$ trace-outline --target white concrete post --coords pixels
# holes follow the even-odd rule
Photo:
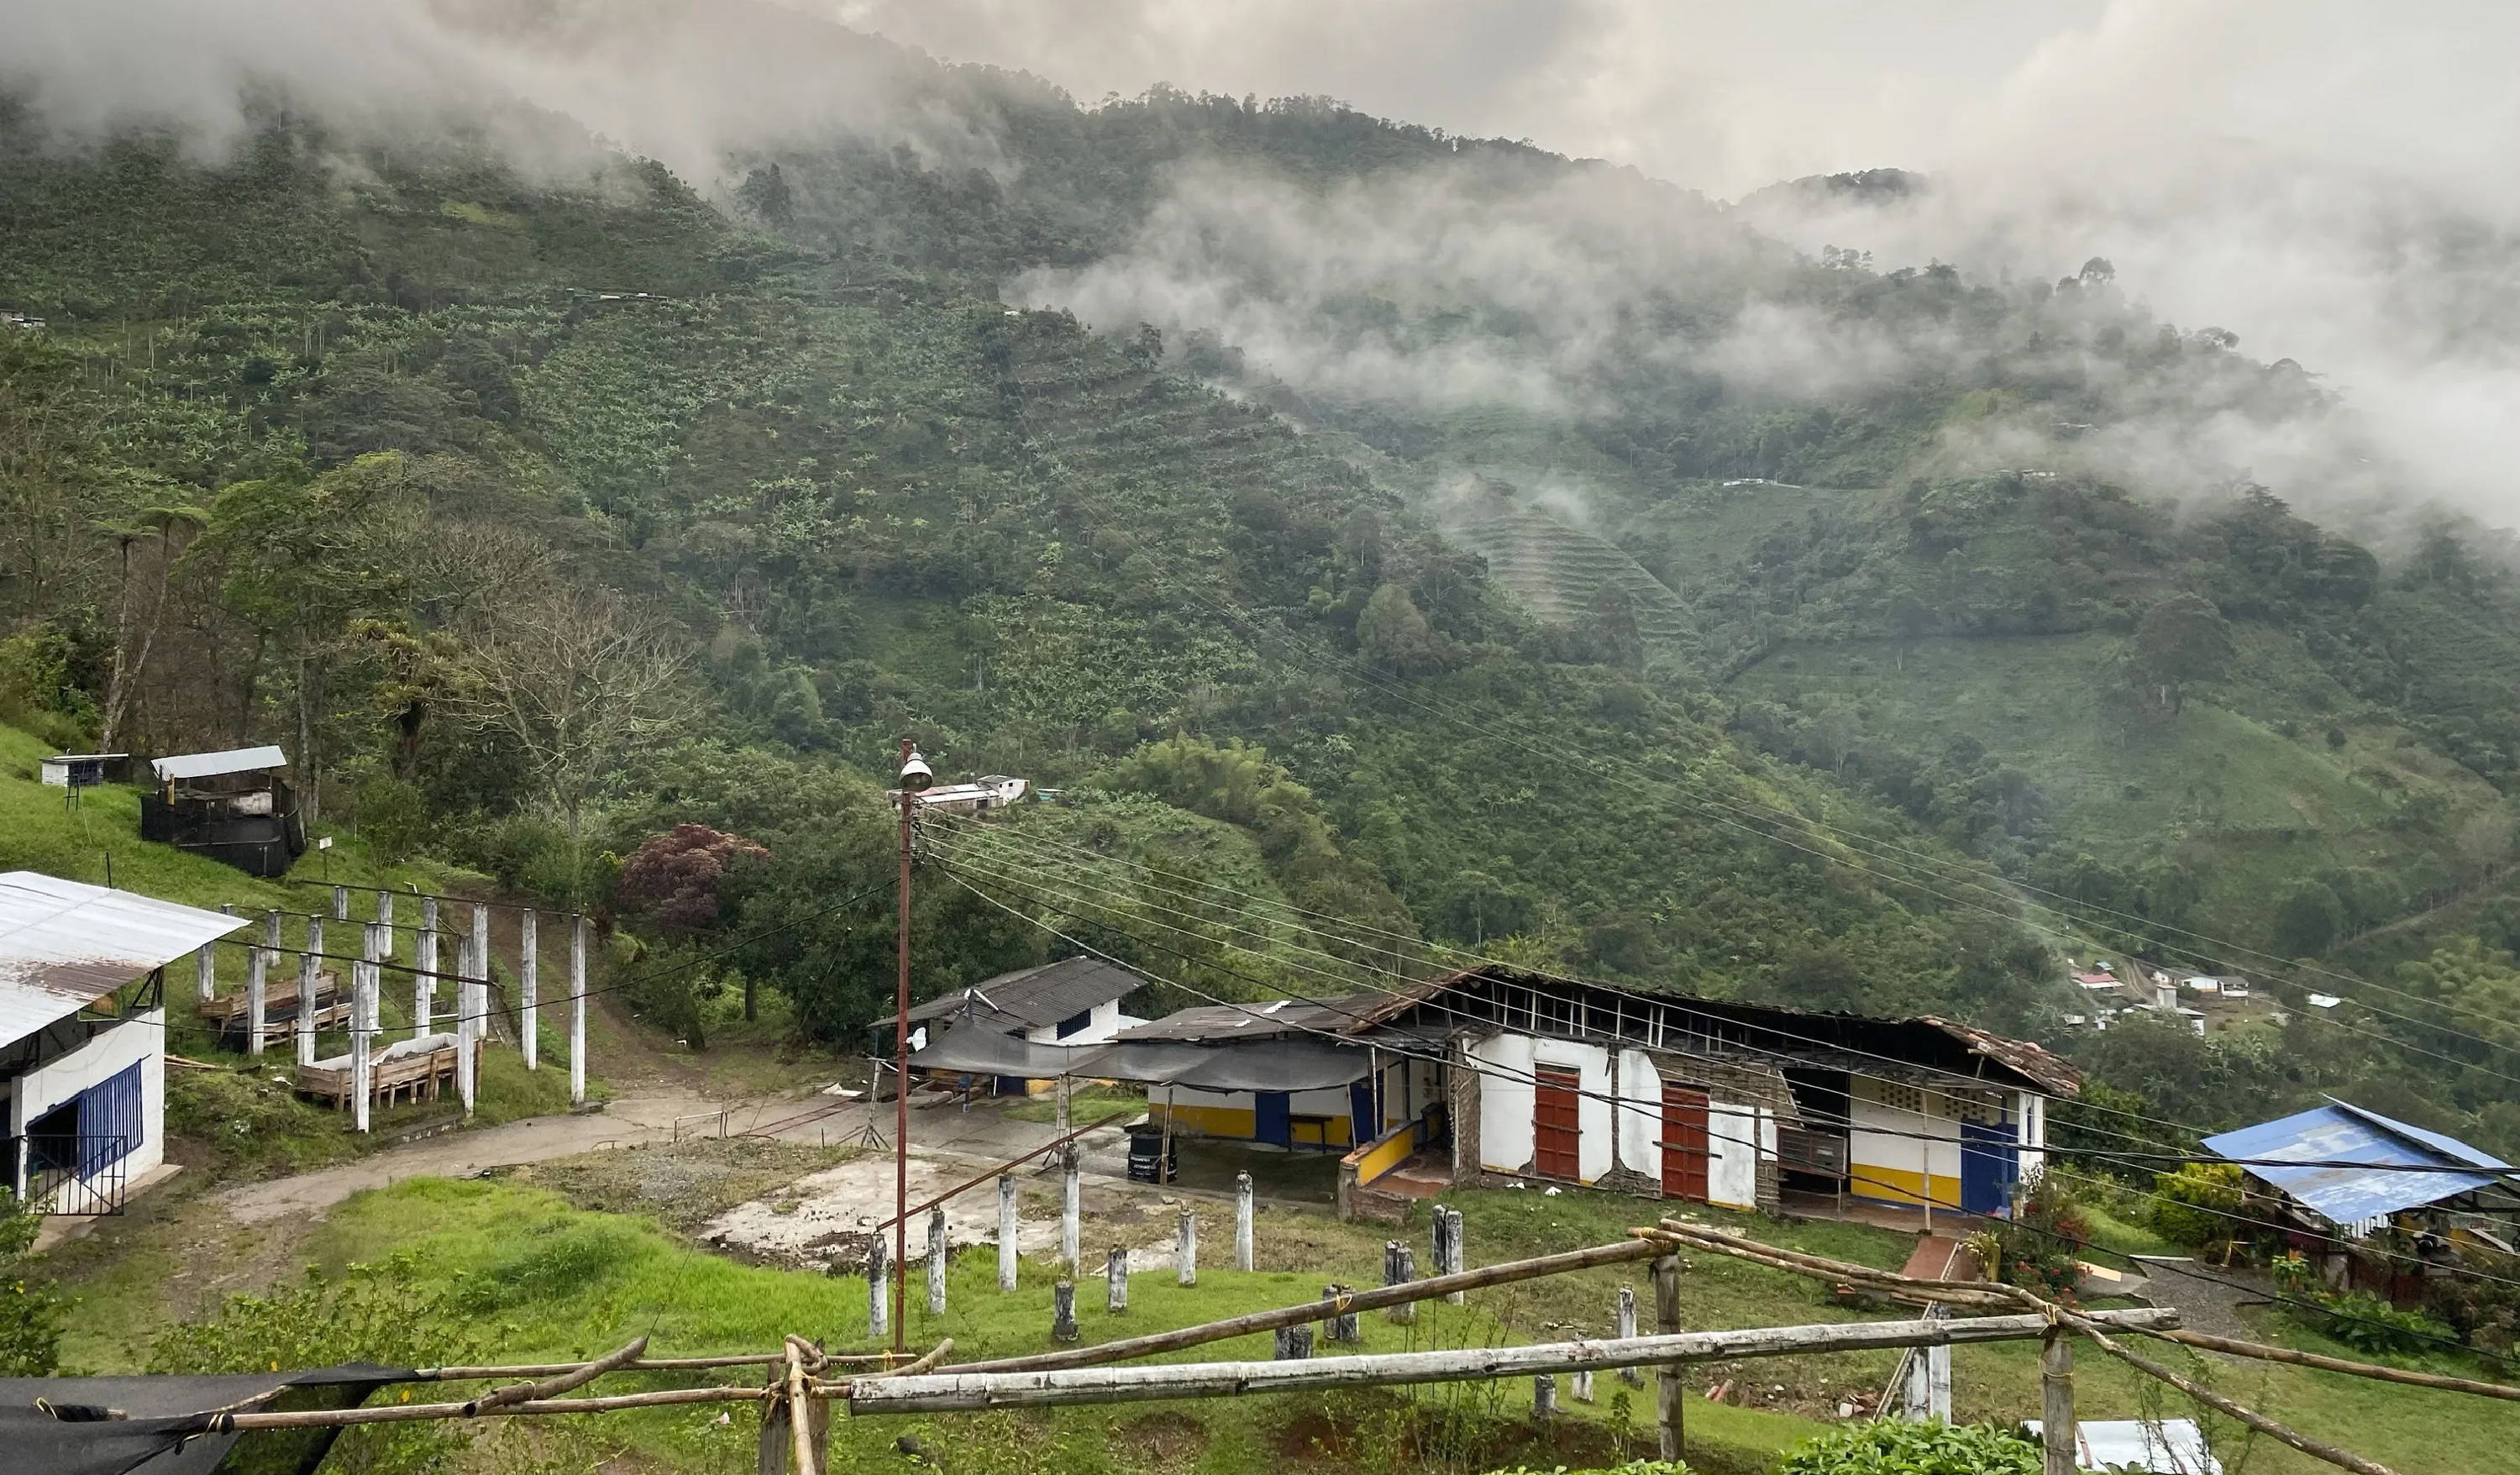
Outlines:
[[[276,911],[266,911],[263,943],[249,948],[247,995],[247,1054],[258,1057],[263,1051],[263,1033],[267,1015],[269,966],[280,940],[281,917]]]
[[[1622,1284],[1617,1292],[1615,1319],[1615,1335],[1620,1339],[1632,1338],[1637,1335],[1637,1300],[1633,1285]],[[1618,1375],[1621,1381],[1635,1387],[1643,1386],[1643,1375],[1641,1368],[1628,1367],[1620,1369]]]
[[[1570,1379],[1570,1394],[1576,1402],[1589,1405],[1595,1403],[1594,1376],[1591,1368],[1582,1368],[1573,1372]]]
[[[927,1229],[927,1310],[930,1317],[941,1317],[945,1313],[947,1296],[946,1277],[948,1262],[946,1214],[942,1204],[931,1208]]]
[[[472,966],[466,971],[479,997],[477,1006],[468,1011],[478,1016],[473,1035],[477,1039],[489,1036],[489,998],[493,969],[489,931],[489,908],[484,904],[475,903],[472,910]]]
[[[1247,1172],[1238,1173],[1237,1185],[1236,1231],[1236,1269],[1247,1273],[1254,1269],[1254,1188],[1252,1179]]]
[[[1124,1247],[1116,1247],[1109,1251],[1106,1260],[1107,1311],[1114,1315],[1125,1314],[1128,1306],[1128,1250]]]
[[[389,961],[396,957],[397,945],[394,925],[394,893],[388,888],[380,888],[377,893],[376,919],[382,930],[382,959]]]
[[[1012,1292],[1017,1286],[1019,1261],[1018,1238],[1017,1185],[1012,1173],[1000,1175],[998,1182],[998,1281],[1001,1292]]]
[[[1082,1338],[1075,1317],[1075,1287],[1071,1278],[1062,1275],[1054,1284],[1054,1320],[1052,1334],[1054,1341],[1073,1343]]]
[[[885,1234],[879,1229],[868,1235],[869,1338],[878,1342],[888,1337],[889,1266],[888,1243]]]
[[[438,901],[433,895],[422,898],[421,928],[418,939],[414,979],[413,1039],[433,1033],[433,1012],[439,963]]]
[[[529,909],[520,916],[519,1001],[521,1035],[520,1044],[525,1067],[530,1071],[538,1068],[538,917],[535,912]]]
[[[1556,1383],[1552,1374],[1535,1374],[1533,1381],[1533,1417],[1538,1424],[1547,1425],[1554,1419],[1556,1401]]]
[[[298,1065],[310,1065],[315,1060],[317,1009],[316,998],[322,962],[319,956],[323,951],[323,918],[309,916],[306,922],[306,941],[299,971],[299,1002],[295,1024],[295,1058]]]
[[[1338,1343],[1359,1343],[1363,1341],[1359,1315],[1353,1312],[1334,1310],[1327,1319],[1327,1340]],[[1342,1284],[1334,1283],[1324,1287],[1321,1298],[1336,1307],[1339,1302],[1350,1293],[1350,1288]]]
[[[570,1049],[570,1098],[573,1104],[583,1102],[586,1095],[586,986],[587,922],[585,916],[572,917],[570,953],[570,999],[569,1021]]]
[[[1449,1227],[1447,1237],[1447,1274],[1459,1274],[1466,1270],[1465,1241],[1462,1212],[1457,1209],[1446,1210]],[[1451,1304],[1462,1305],[1465,1303],[1465,1292],[1454,1291],[1446,1297]]]
[[[337,885],[332,888],[333,917],[338,920],[347,920],[349,913],[349,893],[347,887]]]
[[[483,1023],[475,996],[481,991],[472,978],[480,965],[476,957],[477,946],[472,940],[459,936],[457,948],[457,981],[454,998],[457,1015],[455,1032],[458,1054],[456,1074],[459,1097],[466,1117],[474,1113],[477,1095],[477,1074],[475,1043],[480,1037]]]
[[[1385,1285],[1401,1285],[1415,1279],[1414,1248],[1403,1241],[1386,1242],[1385,1269]],[[1414,1324],[1418,1304],[1411,1302],[1389,1307],[1385,1313],[1385,1319],[1396,1324]]]
[[[196,962],[197,993],[200,1000],[206,1003],[215,997],[215,943],[209,943],[197,950]]]
[[[1187,1205],[1180,1210],[1177,1229],[1176,1256],[1179,1285],[1186,1287],[1195,1286],[1196,1281],[1197,1223],[1194,1212]]]
[[[1062,1150],[1063,1185],[1060,1254],[1063,1275],[1072,1280],[1077,1276],[1081,1255],[1081,1166],[1078,1151],[1071,1145]]]
[[[363,929],[362,960],[355,967],[350,1035],[354,1129],[363,1134],[370,1131],[373,1088],[373,1066],[370,1055],[376,1019],[376,998],[379,976],[375,961],[379,952],[378,929],[372,923]]]

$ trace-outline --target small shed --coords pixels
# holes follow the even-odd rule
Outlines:
[[[2277,1120],[2203,1139],[2205,1150],[2242,1163],[2251,1193],[2265,1203],[2252,1214],[2293,1226],[2294,1248],[2318,1255],[2323,1275],[2339,1288],[2354,1280],[2405,1302],[2421,1293],[2421,1264],[2432,1255],[2446,1256],[2457,1237],[2482,1235],[2498,1245],[2510,1243],[2520,1224],[2520,1176],[2500,1160],[2454,1139],[2330,1097],[2325,1104]],[[2417,1253],[2368,1259],[2348,1253],[2354,1244],[2392,1229],[2412,1238]]]
[[[158,790],[142,798],[141,837],[194,850],[261,877],[282,875],[306,848],[306,837],[294,793],[282,775],[289,763],[279,746],[264,746],[164,757],[151,764]]]
[[[998,975],[970,987],[952,991],[912,1008],[913,1050],[922,1050],[939,1033],[926,1026],[948,1025],[973,1032],[1009,1036],[1033,1045],[1076,1048],[1109,1043],[1121,1030],[1144,1022],[1120,1011],[1122,1000],[1148,983],[1142,976],[1102,959],[1084,955]],[[1027,1094],[1039,1076],[1002,1072],[994,1083],[998,1095]],[[888,1044],[894,1021],[888,1014],[872,1022],[880,1046]]]
[[[7,1182],[21,1197],[53,1214],[114,1213],[131,1184],[162,1163],[164,1052],[163,965],[248,924],[246,919],[30,872],[0,873],[0,1093],[6,1093]]]
[[[41,760],[40,771],[41,782],[48,785],[75,789],[97,786],[109,781],[112,768],[129,758],[129,753],[54,754]]]

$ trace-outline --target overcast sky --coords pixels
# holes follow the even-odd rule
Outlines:
[[[2506,200],[2519,104],[2511,80],[2520,8],[2503,0],[790,0],[945,56],[1035,70],[1088,101],[1166,81],[1195,91],[1330,94],[1381,114],[1616,160],[1725,197],[1784,176],[1885,164],[1941,169],[2038,149],[2078,159],[2112,155],[2149,160],[2207,140],[2297,153],[2329,162],[2393,168],[2442,183],[2490,169]]]

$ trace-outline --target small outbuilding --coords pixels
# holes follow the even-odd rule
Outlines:
[[[165,1034],[162,967],[248,924],[246,919],[30,872],[0,873],[0,1091],[6,1097],[8,1180],[20,1199],[48,1213],[80,1215],[117,1212],[126,1193],[163,1162]]]
[[[265,746],[165,757],[151,764],[158,790],[142,797],[141,837],[197,851],[258,876],[281,876],[307,847],[296,796],[283,775],[289,763],[279,746]]]
[[[2203,1139],[2205,1150],[2239,1163],[2253,1203],[2248,1216],[2284,1226],[2293,1249],[2314,1259],[2330,1285],[2366,1287],[2406,1304],[2419,1298],[2427,1264],[2454,1260],[2453,1246],[2463,1239],[2505,1250],[2520,1236],[2520,1177],[2508,1164],[2464,1142],[2329,1096],[2325,1104],[2276,1120]],[[2375,1236],[2392,1237],[2400,1246],[2378,1256],[2355,1252]]]
[[[1078,1049],[1108,1044],[1124,1029],[1145,1022],[1121,1011],[1121,1002],[1148,982],[1138,974],[1102,959],[1084,955],[1010,972],[924,1002],[910,1010],[914,1068],[994,1076],[995,1095],[1024,1095],[1050,1086],[1060,1071],[1035,1076],[1032,1061],[1069,1060]],[[993,1044],[975,1053],[980,1036],[1010,1039],[1019,1044],[1056,1049],[1048,1052],[1028,1052]],[[943,1053],[928,1053],[949,1033],[963,1037],[955,1054],[968,1063],[951,1065]],[[888,1048],[895,1019],[887,1014],[872,1022],[880,1052]]]

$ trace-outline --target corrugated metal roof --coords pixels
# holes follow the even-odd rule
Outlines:
[[[2508,1166],[2464,1143],[2331,1098],[2328,1103],[2281,1119],[2203,1139],[2205,1149],[2228,1158],[2249,1160],[2247,1171],[2341,1228],[2352,1229],[2398,1210],[2429,1204],[2500,1182],[2494,1173],[2390,1172],[2391,1166],[2435,1170],[2467,1166],[2505,1171]],[[2274,1165],[2285,1160],[2367,1166],[2294,1168]]]
[[[22,870],[0,875],[0,1042],[21,1039],[90,1004],[138,977],[249,923],[246,919]]]
[[[1259,1001],[1231,1006],[1194,1006],[1120,1032],[1116,1037],[1121,1042],[1215,1042],[1281,1037],[1295,1034],[1361,1034],[1370,1029],[1373,1011],[1386,1003],[1388,996],[1378,989],[1328,1001]]]
[[[1824,1033],[1822,1026],[1853,1025],[1929,1031],[1958,1043],[1968,1052],[2000,1065],[2019,1080],[2050,1095],[2070,1095],[2078,1092],[2083,1075],[2072,1063],[2033,1043],[2015,1040],[1936,1016],[1889,1018],[1690,996],[1643,993],[1631,996],[1663,1001],[1787,1037],[1770,1051],[1785,1055],[1832,1048],[1828,1040],[1810,1038]],[[1400,1016],[1473,978],[1484,977],[1569,994],[1587,990],[1617,993],[1603,986],[1489,965],[1357,998],[1372,1001],[1339,1026],[1352,1034]]]
[[[1047,1028],[1101,1005],[1121,999],[1147,982],[1141,976],[1099,958],[1084,955],[993,977],[968,990],[950,993],[913,1008],[912,1019],[959,1017],[968,1006],[976,1016],[992,1011],[1020,1025]]]
[[[163,782],[285,768],[289,762],[278,745],[261,746],[214,752],[178,755],[153,760],[152,769],[158,781]]]

